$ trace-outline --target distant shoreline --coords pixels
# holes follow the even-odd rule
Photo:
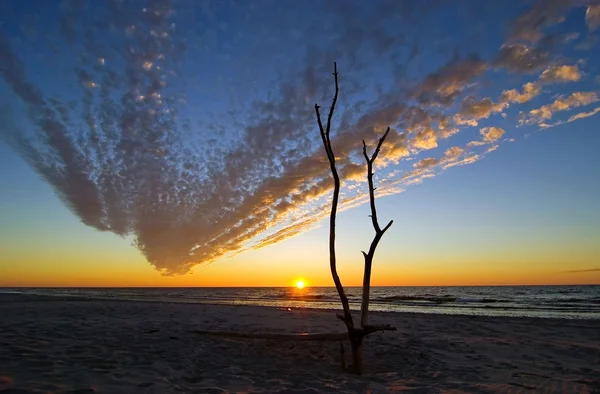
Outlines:
[[[186,305],[200,307],[212,307],[246,311],[264,310],[299,311],[310,313],[330,313],[333,319],[336,313],[341,312],[341,306],[337,308],[314,308],[299,306],[290,307],[244,304],[223,304],[207,302],[192,302],[173,300],[163,300],[141,299],[100,298],[77,296],[63,296],[33,295],[14,293],[0,293],[0,305],[14,303],[51,303],[55,304],[70,303],[77,304],[82,303],[149,304],[155,304],[160,306],[175,305]],[[491,320],[499,320],[503,321],[507,319],[521,321],[550,321],[563,323],[568,322],[592,322],[600,320],[599,318],[553,317],[529,316],[479,315],[410,311],[371,311],[370,316],[394,316],[398,318],[409,319],[415,316],[435,318],[437,316],[447,318]],[[353,314],[358,314],[358,309],[352,308]]]

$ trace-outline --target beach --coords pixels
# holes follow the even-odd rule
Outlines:
[[[0,393],[268,393],[376,393],[399,392],[431,393],[514,392],[583,393],[600,392],[600,321],[594,320],[494,317],[390,312],[373,312],[370,322],[393,324],[398,331],[372,334],[368,337],[365,354],[365,375],[357,376],[341,370],[339,341],[311,341],[230,337],[194,332],[201,329],[222,332],[277,334],[342,333],[346,328],[335,316],[335,311],[313,309],[88,299],[72,297],[27,296],[19,294],[0,294]],[[351,358],[347,341],[342,341],[348,364]]]

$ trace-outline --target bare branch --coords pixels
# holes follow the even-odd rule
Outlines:
[[[382,233],[384,233],[390,228],[393,223],[393,220],[389,220],[391,221],[386,225],[382,231]]]
[[[321,138],[326,151],[327,156],[330,163],[335,162],[335,158],[331,156],[331,151],[330,144],[328,140],[328,136],[325,133],[321,119],[320,113],[319,108],[320,110],[320,106],[317,104],[315,104],[315,110]]]
[[[374,162],[378,155],[380,151],[381,147],[387,136],[390,130],[390,127],[388,127],[383,135],[379,140],[378,144],[374,153],[371,159],[371,162]]]
[[[365,261],[363,280],[363,291],[361,309],[361,325],[364,329],[368,322],[368,312],[370,292],[370,283],[372,264],[376,248],[383,235],[389,228],[394,221],[390,221],[383,230],[379,227],[375,202],[375,189],[373,179],[373,164],[380,152],[382,146],[389,133],[390,129],[389,126],[380,138],[374,152],[371,157],[368,156],[366,144],[363,139],[363,154],[367,163],[367,178],[368,182],[372,224],[375,231],[375,235],[371,243],[368,253],[363,253]]]
[[[366,336],[372,333],[380,331],[396,331],[396,327],[392,326],[388,324],[383,324],[381,325],[366,325],[362,327],[362,336]]]
[[[326,333],[304,334],[306,333],[298,334],[279,334],[248,332],[231,332],[223,331],[201,330],[192,330],[192,332],[196,334],[214,336],[234,338],[263,339],[288,340],[307,341],[336,341],[346,339],[348,335],[347,333]]]
[[[363,154],[367,163],[367,175],[368,181],[370,202],[371,214],[372,223],[377,235],[382,232],[382,231],[378,223],[375,202],[374,192],[376,189],[373,183],[373,164],[379,153],[381,149],[382,145],[390,131],[390,127],[388,127],[385,132],[379,140],[373,155],[369,158],[365,141],[363,139]]]
[[[328,139],[329,139],[330,132],[331,122],[338,96],[339,89],[338,84],[338,78],[337,65],[335,61],[334,63],[334,72],[333,72],[335,83],[335,93],[329,113],[328,118],[326,132]]]
[[[315,110],[320,133],[324,148],[327,154],[334,183],[334,187],[332,199],[332,204],[330,216],[330,235],[329,239],[330,269],[344,312],[343,320],[350,332],[354,327],[353,321],[349,306],[349,302],[338,274],[337,271],[335,245],[335,224],[340,191],[340,180],[335,161],[335,155],[332,148],[330,136],[332,118],[334,113],[339,91],[337,65],[335,62],[334,67],[335,92],[329,112],[325,128],[322,123],[318,104],[315,104]]]
[[[352,347],[353,365],[354,372],[362,374],[362,364],[364,337],[374,332],[396,330],[390,325],[375,326],[367,324],[370,286],[371,268],[375,250],[381,238],[394,221],[389,222],[383,230],[379,227],[376,212],[373,179],[373,165],[390,130],[389,126],[381,137],[371,157],[368,156],[366,143],[363,139],[363,155],[367,163],[367,174],[371,212],[370,216],[375,230],[375,235],[368,252],[362,251],[365,261],[365,271],[363,279],[363,289],[361,317],[361,328],[355,328],[347,297],[337,271],[335,245],[335,223],[340,191],[340,179],[336,168],[335,155],[332,148],[330,133],[331,133],[331,124],[337,101],[339,91],[337,66],[334,62],[334,69],[335,93],[330,107],[326,125],[324,126],[321,117],[319,104],[315,104],[315,111],[322,142],[327,155],[334,183],[330,220],[329,242],[330,260],[330,270],[343,307],[343,315],[336,314],[337,318],[343,321],[346,325]]]

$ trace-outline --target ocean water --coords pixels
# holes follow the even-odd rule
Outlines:
[[[600,285],[590,286],[502,286],[480,287],[372,287],[371,294],[370,311],[386,311],[473,315],[582,319],[600,319]],[[90,299],[105,299],[141,301],[268,306],[275,307],[334,309],[342,309],[335,287],[309,287],[302,289],[279,287],[270,288],[8,288],[0,289],[0,293],[18,293],[31,296],[71,297]],[[352,309],[359,309],[362,288],[349,286],[346,290]]]

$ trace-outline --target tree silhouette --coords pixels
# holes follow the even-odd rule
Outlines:
[[[390,130],[389,126],[380,139],[373,154],[369,157],[366,144],[363,139],[363,155],[367,163],[367,176],[369,192],[372,223],[375,231],[375,235],[372,241],[368,252],[362,252],[365,260],[362,295],[360,327],[355,327],[349,304],[348,298],[345,293],[344,288],[337,272],[337,267],[335,245],[335,227],[340,189],[340,180],[336,165],[336,159],[333,151],[330,137],[331,123],[339,93],[337,65],[334,61],[334,70],[335,92],[328,115],[325,128],[321,120],[320,105],[315,104],[315,111],[322,141],[326,152],[334,182],[334,186],[330,218],[329,250],[330,258],[330,269],[343,309],[343,315],[337,315],[346,325],[351,346],[352,354],[352,371],[358,374],[363,373],[363,357],[365,337],[370,334],[377,331],[394,330],[396,328],[389,325],[368,325],[368,312],[370,292],[370,281],[372,264],[376,248],[385,232],[389,229],[394,221],[390,221],[382,230],[379,225],[376,212],[373,178],[373,165]]]

